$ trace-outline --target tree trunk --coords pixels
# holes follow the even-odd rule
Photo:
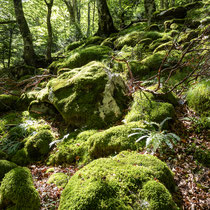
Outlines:
[[[84,36],[78,23],[76,19],[76,8],[75,6],[76,2],[75,0],[72,2],[69,0],[63,0],[67,7],[70,17],[70,24],[75,26],[76,32],[76,39],[79,39],[84,37]]]
[[[156,7],[155,2],[154,0],[144,0],[145,13],[146,17],[148,20],[148,24],[152,23],[151,22],[152,14],[156,11]]]
[[[12,52],[12,46],[13,34],[15,27],[15,26],[9,30],[9,41],[8,56],[8,60],[7,67],[9,68],[10,67]]]
[[[109,34],[117,32],[117,30],[114,25],[113,22],[111,15],[109,11],[108,6],[106,0],[97,0],[98,16],[99,20],[98,21],[98,30],[96,34],[100,36],[100,35],[105,36],[109,35]]]
[[[51,55],[52,51],[53,37],[52,31],[51,18],[53,4],[54,0],[50,0],[49,4],[47,1],[48,0],[44,0],[46,4],[48,9],[47,18],[47,23],[48,35],[47,48],[46,57],[48,61],[51,61],[52,59]]]
[[[23,56],[24,60],[27,65],[35,66],[36,64],[36,56],[33,45],[32,38],[29,27],[28,26],[26,19],[25,20],[22,4],[22,0],[13,0],[15,12],[17,22],[23,39],[24,45],[24,54]]]
[[[171,0],[171,7],[174,7],[175,5],[175,0]]]
[[[169,1],[167,0],[165,0],[165,9],[168,9],[169,7]]]
[[[95,12],[96,8],[95,10],[96,4],[96,0],[94,0],[93,11],[93,15],[92,28],[94,34],[95,26]]]
[[[91,36],[90,35],[90,1],[88,4],[88,15],[87,20],[88,24],[87,29],[87,37]]]
[[[164,9],[164,3],[165,5],[164,1],[165,0],[160,0],[160,9]]]

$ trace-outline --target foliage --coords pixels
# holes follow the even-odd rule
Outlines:
[[[142,135],[136,141],[137,142],[142,141],[140,140],[146,139],[146,149],[153,154],[158,150],[156,149],[161,149],[162,147],[166,145],[167,146],[171,149],[173,149],[174,146],[180,139],[176,134],[172,133],[168,133],[168,131],[162,129],[167,120],[168,120],[172,119],[168,117],[169,118],[165,118],[161,123],[151,122],[146,122],[151,128],[152,129],[139,128],[135,128],[132,130],[137,130],[138,132],[133,133],[128,136],[129,137],[136,135]],[[143,133],[143,137],[142,134],[142,132]]]

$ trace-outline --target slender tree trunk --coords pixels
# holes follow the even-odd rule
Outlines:
[[[22,0],[13,0],[15,11],[16,19],[19,26],[20,31],[23,39],[24,45],[24,53],[23,57],[26,64],[29,65],[35,66],[36,64],[36,56],[33,45],[31,33],[24,15],[22,4]]]
[[[75,2],[76,4],[75,0],[72,2],[69,1],[71,0],[63,0],[67,7],[70,17],[70,24],[75,26],[76,32],[76,38],[79,39],[84,37],[84,36],[79,25],[76,20],[76,15]]]
[[[169,7],[169,1],[167,0],[165,0],[165,9],[168,9]]]
[[[88,24],[87,29],[87,37],[91,36],[90,35],[90,2],[88,2],[88,15],[87,20]]]
[[[8,60],[7,67],[9,68],[10,67],[12,52],[12,46],[13,32],[15,28],[15,26],[9,30],[9,41],[8,56]]]
[[[175,0],[171,0],[171,7],[174,7],[175,5]]]
[[[156,11],[156,7],[155,2],[154,0],[144,0],[145,13],[146,17],[148,20],[148,24],[152,23],[151,22],[152,14]]]
[[[106,0],[97,0],[98,16],[99,20],[98,23],[98,33],[97,31],[96,35],[100,35],[105,36],[110,34],[113,33],[117,32],[117,30],[114,25],[113,22],[111,15],[109,11],[108,6]]]
[[[96,8],[95,10],[96,6],[96,0],[94,0],[93,9],[93,15],[92,26],[93,34],[95,30],[95,12]]]
[[[52,51],[53,37],[52,29],[51,20],[52,9],[54,0],[50,0],[49,4],[47,1],[48,0],[44,0],[46,4],[48,9],[47,18],[47,23],[48,35],[47,48],[46,57],[48,61],[51,61],[52,59],[51,55]]]
[[[160,0],[160,9],[164,9],[164,3],[165,5],[164,1],[165,0]]]

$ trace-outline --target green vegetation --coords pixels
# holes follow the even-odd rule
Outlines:
[[[112,158],[104,158],[93,161],[82,169],[72,177],[63,192],[61,198],[59,209],[100,209],[104,208],[119,209],[131,209],[136,206],[142,206],[146,203],[154,209],[162,209],[166,208],[177,209],[168,190],[173,190],[174,188],[173,175],[166,165],[155,157],[147,155],[141,155],[135,152],[123,152]],[[159,182],[154,180],[155,177]]]
[[[40,208],[40,200],[38,192],[35,189],[33,185],[32,177],[29,170],[30,169],[18,167],[6,174],[1,184],[0,189],[0,208],[3,209],[20,209],[25,210],[29,209],[34,210],[39,210]]]
[[[68,183],[68,179],[69,179],[68,175],[67,175],[63,173],[55,173],[51,175],[47,182],[49,184],[55,184],[57,187],[62,188],[60,187],[65,188],[66,184]]]
[[[12,162],[5,160],[0,160],[0,180],[1,182],[4,177],[6,173],[7,173],[14,168],[18,166]]]

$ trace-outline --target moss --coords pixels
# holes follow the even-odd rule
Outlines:
[[[144,127],[144,125],[139,122],[140,123],[131,123],[124,125],[115,126],[101,132],[99,132],[91,136],[88,140],[88,145],[89,145],[88,149],[88,153],[92,159],[98,158],[101,157],[106,157],[106,156],[115,154],[120,152],[120,151],[128,149],[135,150],[140,149],[138,148],[143,147],[144,143],[141,142],[140,144],[135,142],[136,138],[137,137],[130,137],[129,139],[128,135],[132,133],[134,131],[131,129],[138,127]]]
[[[192,30],[188,32],[185,32],[184,34],[184,32],[180,34],[180,36],[178,40],[179,43],[183,43],[190,42],[192,39],[197,37],[198,36],[198,32],[194,31],[196,30]]]
[[[164,22],[165,30],[166,31],[168,29],[170,29],[171,25],[175,23],[176,24],[181,25],[185,23],[186,19],[171,19],[173,20],[168,20]]]
[[[66,122],[70,126],[77,127],[81,127],[83,126],[100,128],[105,126],[119,119],[122,115],[122,111],[126,106],[127,100],[126,91],[126,87],[121,77],[115,74],[111,74],[105,65],[101,63],[97,62],[92,62],[81,68],[75,69],[69,72],[64,73],[57,78],[50,81],[48,85],[49,91],[49,95],[48,97],[50,101],[56,108],[60,113]]]
[[[153,24],[151,25],[146,29],[149,31],[160,31],[160,29],[158,25],[157,24]]]
[[[163,101],[159,99],[155,99],[153,95],[150,93],[140,92],[136,92],[134,96],[134,101],[132,105],[131,109],[125,117],[125,121],[128,122],[143,120],[158,122],[164,121],[163,120],[167,117],[173,117],[175,112],[173,105],[169,103]]]
[[[84,44],[84,43],[83,39],[82,41],[78,41],[71,43],[66,47],[66,51],[71,51],[77,48],[83,44]]]
[[[187,93],[187,99],[186,97],[189,106],[199,113],[203,115],[205,115],[209,116],[210,98],[210,80],[204,80],[206,81],[202,81],[192,86]]]
[[[50,131],[46,130],[41,130],[43,131],[39,131],[36,135],[33,136],[28,139],[25,145],[26,150],[30,159],[35,161],[40,160],[49,153],[50,149],[49,145],[54,139],[54,137]]]
[[[17,108],[16,105],[19,98],[17,96],[9,95],[2,94],[1,96],[0,94],[0,112],[2,112],[14,110]]]
[[[165,205],[165,209],[176,208],[176,207],[168,191],[163,185],[164,184],[170,189],[174,189],[174,184],[172,172],[168,169],[167,165],[159,160],[155,157],[148,155],[141,155],[135,152],[123,152],[112,158],[102,158],[94,161],[89,164],[76,173],[69,181],[61,196],[61,200],[59,209],[133,209],[135,205],[137,209],[140,209],[143,203],[143,199],[148,198],[149,205],[154,205],[154,201],[157,201],[157,196],[158,194],[161,202],[157,205]],[[142,193],[144,188],[148,187],[154,179],[159,180],[160,184],[153,183],[156,194],[154,192]],[[161,191],[163,194],[159,196]],[[165,204],[161,203],[165,200]]]
[[[48,162],[48,164],[52,165],[71,164],[79,161],[81,162],[85,162],[87,157],[85,157],[89,155],[87,154],[88,150],[88,146],[87,142],[88,138],[97,132],[96,130],[88,130],[86,131],[71,133],[68,138],[64,140],[64,141],[57,145],[58,150],[57,150],[50,155]]]
[[[104,38],[99,36],[94,36],[90,37],[85,40],[85,44],[86,46],[89,45],[100,45],[104,40]]]
[[[143,32],[140,32],[134,31],[118,38],[114,43],[114,45],[116,49],[120,49],[125,45],[127,45],[133,47],[140,41],[143,36]]]
[[[54,184],[59,188],[65,188],[66,184],[67,185],[69,178],[69,176],[63,173],[55,173],[51,175],[47,182],[49,184]]]
[[[4,152],[1,150],[0,151],[0,160],[6,160],[8,157],[8,155]]]
[[[30,162],[30,158],[29,160],[28,154],[25,148],[21,148],[23,149],[19,150],[12,156],[11,161],[15,163],[20,166],[27,166]]]
[[[143,186],[143,188],[140,193],[142,199],[149,204],[149,209],[159,210],[162,209],[177,209],[174,205],[174,203],[171,195],[165,186],[161,183],[157,181],[153,180],[149,181]]]
[[[173,43],[174,42],[171,41],[167,42],[158,46],[154,51],[153,53],[155,54],[156,53],[159,51],[168,50],[168,52],[171,47],[172,47]]]
[[[29,169],[25,168],[17,167],[6,174],[1,184],[0,191],[1,196],[0,199],[0,208],[3,209],[14,209],[29,210],[27,209],[35,210],[39,210],[40,208],[40,200],[38,192],[36,190],[33,185],[33,181]]]
[[[77,50],[67,58],[64,62],[59,65],[59,68],[65,68],[63,67],[71,68],[71,69],[83,66],[92,61],[99,61],[108,57],[108,55],[111,50],[110,48],[105,46],[96,45],[94,46],[89,46]]]
[[[144,76],[149,74],[150,70],[148,67],[149,66],[144,65],[140,62],[135,60],[131,60],[133,61],[129,62],[129,65],[134,77],[136,78],[140,78]]]
[[[6,173],[7,173],[14,168],[18,166],[14,163],[6,160],[0,160],[0,180],[1,182],[4,177]]]
[[[109,47],[113,49],[114,47],[114,41],[118,38],[116,37],[110,37],[106,39],[101,43],[101,46],[105,46]]]

